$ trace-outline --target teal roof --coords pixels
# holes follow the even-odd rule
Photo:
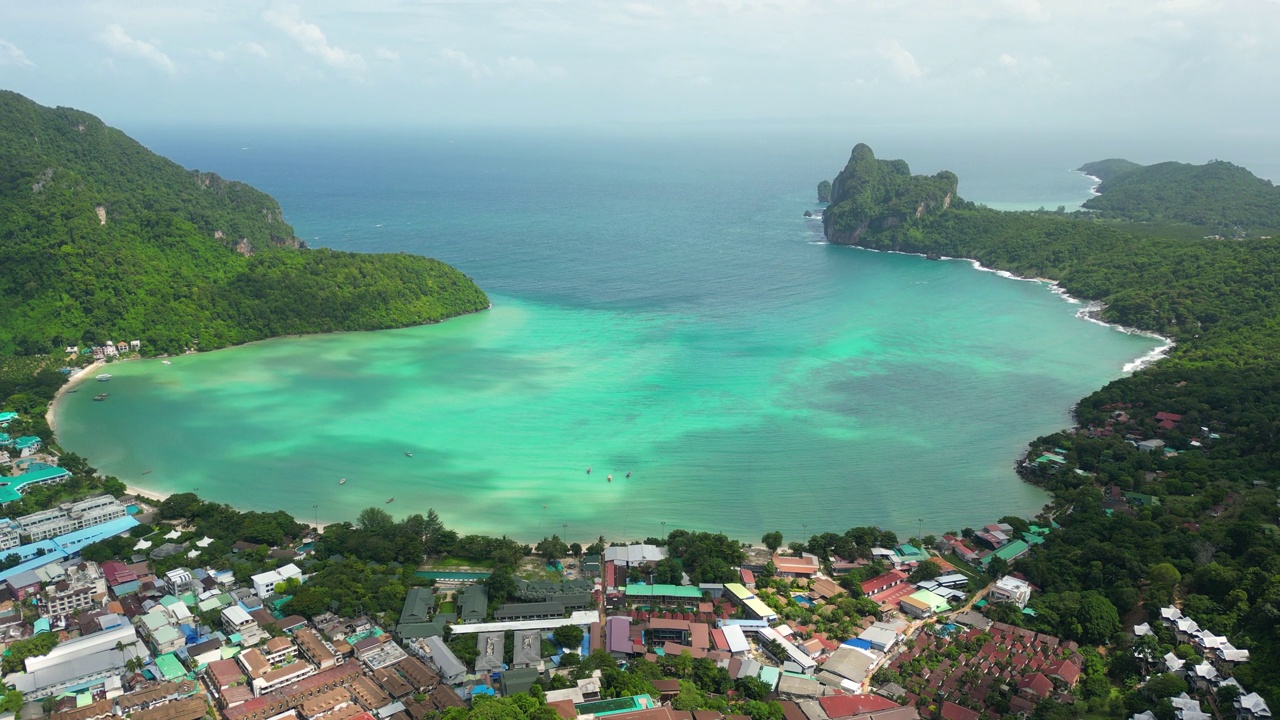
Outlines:
[[[1035,463],[1052,462],[1059,464],[1065,464],[1065,458],[1059,455],[1051,453],[1045,453],[1036,459]]]
[[[668,584],[632,584],[625,586],[625,594],[629,597],[677,597],[701,600],[703,594],[699,588],[691,586],[683,586]]]
[[[33,635],[50,632],[51,628],[49,619],[43,617],[36,620],[33,624]]]
[[[0,423],[7,423],[17,419],[19,417],[18,413],[11,411],[7,411],[3,412],[0,412]]]
[[[71,477],[71,473],[63,468],[47,465],[36,469],[32,469],[21,475],[10,478],[0,477],[0,504],[6,504],[17,500],[21,498],[24,487],[36,483],[55,481]]]
[[[1045,538],[1039,535],[1031,534],[1024,535],[1024,539],[1029,545],[1033,546],[1042,544],[1045,542]]]
[[[156,667],[160,672],[162,676],[165,680],[174,680],[185,675],[186,672],[180,661],[171,653],[166,653],[155,658]]]
[[[33,436],[29,435],[19,437],[14,440],[14,445],[16,449],[22,450],[40,444],[41,440],[38,436]]]
[[[903,558],[908,561],[922,561],[929,558],[928,553],[921,549],[909,544],[902,544],[897,547],[895,552],[898,556]]]
[[[991,558],[996,557],[1000,557],[1007,561],[1012,561],[1029,550],[1029,545],[1025,542],[1021,540],[1016,540],[1002,547],[998,550],[983,558],[981,562],[985,564],[989,563]]]
[[[0,446],[7,446],[12,444],[12,439],[10,435],[6,433],[0,433]]]

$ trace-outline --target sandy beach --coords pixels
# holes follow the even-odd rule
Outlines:
[[[56,429],[55,412],[57,405],[64,395],[75,388],[86,379],[96,374],[98,370],[106,366],[105,361],[96,361],[69,376],[68,380],[58,391],[47,407],[45,418],[47,423],[56,436]]]

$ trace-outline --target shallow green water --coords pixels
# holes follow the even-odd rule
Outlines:
[[[1157,344],[1075,318],[1076,309],[1040,284],[1008,280],[967,265],[821,245],[820,226],[799,216],[813,205],[815,179],[830,176],[848,153],[776,139],[461,138],[313,139],[292,136],[229,139],[225,147],[186,137],[170,151],[182,162],[253,182],[278,197],[307,241],[346,249],[420,252],[451,262],[473,275],[494,298],[493,310],[428,328],[271,341],[210,354],[114,365],[109,386],[90,382],[60,405],[59,442],[128,482],[165,491],[198,490],[202,496],[248,508],[289,510],[302,519],[352,520],[363,506],[378,505],[400,515],[435,508],[453,528],[535,539],[556,530],[573,538],[640,538],[678,527],[722,531],[749,540],[776,528],[790,537],[872,523],[905,532],[957,529],[1040,508],[1044,494],[1019,481],[1011,468],[1029,439],[1069,425],[1068,408]],[[986,188],[1007,174],[1014,200],[1035,203],[1088,192],[1089,180],[1066,172],[1067,158],[998,167],[999,153],[986,153]],[[926,173],[944,166],[941,161],[912,163]],[[109,401],[91,402],[105,388]]]
[[[67,397],[58,414],[59,438],[112,473],[163,490],[188,490],[248,508],[285,508],[304,518],[347,519],[369,504],[404,513],[435,507],[454,526],[529,539],[554,529],[579,538],[602,534],[643,537],[670,526],[720,530],[750,539],[775,526],[789,533],[870,523],[911,531],[922,517],[927,528],[944,530],[1038,508],[1044,496],[1015,478],[1010,466],[1029,437],[1067,424],[1067,407],[1154,344],[1073,317],[1076,309],[1037,284],[1011,281],[960,264],[802,244],[795,252],[821,254],[847,282],[832,283],[833,301],[825,307],[791,307],[770,315],[696,320],[676,314],[573,310],[497,297],[493,310],[431,327],[279,340],[202,355],[114,365],[108,402],[91,402],[96,382]]]

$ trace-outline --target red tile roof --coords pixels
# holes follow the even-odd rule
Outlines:
[[[978,712],[961,706],[949,701],[943,703],[941,710],[941,717],[945,720],[979,720],[980,716]]]
[[[1056,677],[1067,683],[1068,686],[1073,686],[1078,679],[1081,673],[1081,668],[1068,659],[1061,659],[1050,664],[1044,671],[1051,677]]]
[[[891,586],[901,583],[907,579],[907,575],[897,570],[896,569],[862,582],[861,587],[863,594],[868,596],[873,595]]]
[[[801,575],[811,575],[817,572],[820,567],[816,557],[810,556],[795,557],[775,554],[772,558],[777,572]]]
[[[1052,682],[1042,674],[1037,672],[1023,678],[1019,681],[1017,686],[1019,691],[1027,691],[1043,699],[1049,697],[1053,691],[1053,686]]]
[[[547,703],[548,706],[554,708],[559,716],[564,720],[575,720],[577,713],[574,704],[572,700],[561,700]]]

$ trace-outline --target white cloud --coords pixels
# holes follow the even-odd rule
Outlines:
[[[4,40],[0,40],[0,66],[11,65],[30,67],[35,66],[20,48]]]
[[[1003,0],[1003,5],[1014,15],[1028,21],[1036,23],[1042,23],[1048,21],[1048,14],[1039,1],[1040,0]]]
[[[890,63],[895,73],[904,80],[912,81],[922,78],[924,70],[912,55],[897,39],[880,43],[877,47],[878,54]]]
[[[318,57],[332,67],[351,70],[364,69],[365,63],[361,55],[330,44],[325,34],[316,24],[301,19],[298,6],[290,5],[277,10],[266,10],[262,16],[265,21],[283,32],[294,40],[307,52]]]
[[[495,63],[499,69],[508,74],[533,79],[546,80],[564,77],[566,73],[563,67],[557,66],[543,66],[533,59],[514,56],[498,58]]]
[[[474,79],[478,80],[493,75],[493,70],[483,63],[475,61],[465,52],[448,48],[440,50],[441,57],[448,63],[455,66],[467,73]]]
[[[98,39],[119,55],[137,58],[147,61],[171,76],[176,74],[177,69],[172,60],[153,43],[131,38],[119,24],[110,24],[103,32],[98,35]]]
[[[375,50],[375,57],[386,62],[396,63],[400,61],[401,58],[400,53],[390,49],[380,47]]]
[[[998,62],[1001,66],[1010,68],[1015,67],[1018,63],[1018,59],[1007,53],[999,55]]]
[[[242,44],[240,47],[244,52],[264,59],[269,57],[269,54],[265,47],[255,42],[248,42]]]
[[[225,61],[227,57],[226,52],[221,50],[209,50],[205,53],[212,61],[220,63]]]

